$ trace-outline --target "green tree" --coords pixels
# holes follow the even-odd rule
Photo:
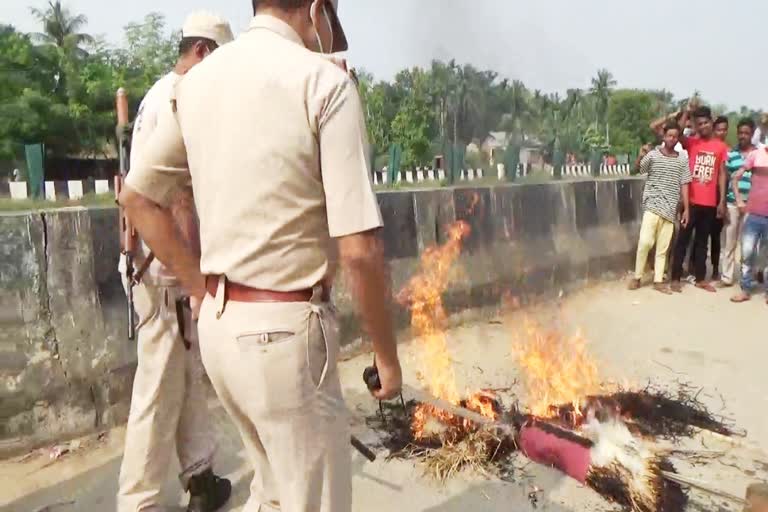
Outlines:
[[[410,92],[401,103],[399,110],[392,122],[391,131],[392,141],[401,145],[403,149],[403,167],[412,167],[428,163],[431,156],[429,152],[431,145],[436,133],[434,112],[428,86],[428,81],[424,72],[417,68],[408,73],[408,79],[412,88]]]
[[[605,126],[606,139],[610,141],[610,127],[608,121],[608,113],[611,96],[613,88],[618,84],[611,73],[607,69],[602,69],[598,71],[597,76],[592,79],[592,83],[591,94],[595,97],[596,106],[597,124]]]
[[[81,14],[75,15],[62,5],[60,0],[49,1],[46,9],[30,8],[31,13],[43,26],[43,32],[34,35],[37,39],[46,44],[54,45],[59,48],[77,52],[80,56],[86,52],[83,47],[93,42],[93,36],[79,31],[86,26],[88,21],[86,16]]]
[[[645,143],[653,139],[654,135],[649,128],[650,123],[657,117],[657,97],[654,92],[626,89],[614,91],[608,114],[608,121],[612,128],[611,133],[611,149],[618,153],[633,153]]]
[[[129,88],[129,92],[142,94],[148,90],[156,80],[173,68],[178,57],[178,45],[180,38],[180,32],[167,33],[165,17],[161,13],[153,12],[146,15],[142,21],[129,23],[124,29],[125,46],[114,53],[115,63],[121,71],[120,79],[124,82],[123,86]]]
[[[21,156],[23,144],[45,141],[54,144],[49,128],[61,130],[61,138],[66,136],[68,127],[62,123],[61,109],[56,106],[52,92],[56,86],[54,71],[56,67],[54,56],[33,44],[30,35],[17,32],[12,26],[0,25],[0,160],[12,160]]]
[[[533,119],[530,101],[530,94],[523,82],[519,80],[515,80],[506,90],[504,106],[506,110],[502,117],[501,128],[505,131],[510,132],[515,143],[519,144],[523,138],[525,140],[526,131],[532,127],[533,123]]]
[[[375,154],[379,155],[387,151],[391,143],[391,126],[398,109],[397,105],[393,100],[394,96],[391,85],[385,82],[374,83],[374,76],[364,71],[358,72],[360,94],[363,105],[369,137],[369,141],[373,148]]]

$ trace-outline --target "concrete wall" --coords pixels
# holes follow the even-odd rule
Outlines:
[[[116,424],[126,419],[136,357],[134,344],[126,339],[125,300],[116,269],[118,254],[115,208],[88,209],[72,208],[43,212],[0,215],[0,375],[0,454],[27,446]],[[632,178],[506,186],[383,192],[378,195],[385,222],[384,237],[387,256],[391,263],[395,291],[401,289],[419,266],[419,254],[428,246],[445,241],[445,227],[458,219],[467,221],[472,229],[459,260],[459,276],[445,297],[450,312],[498,304],[500,296],[508,292],[522,299],[551,291],[581,286],[585,281],[630,268],[639,226],[643,180]],[[344,340],[351,343],[360,333],[342,276],[335,292],[342,319]],[[399,326],[408,326],[407,311],[397,311]]]

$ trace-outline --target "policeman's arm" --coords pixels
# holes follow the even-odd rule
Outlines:
[[[137,165],[129,174],[119,200],[131,220],[144,241],[154,253],[158,260],[167,265],[180,280],[190,296],[200,298],[205,295],[205,283],[199,269],[199,256],[185,241],[176,224],[170,206],[175,194],[181,189],[189,186],[190,179],[185,148],[179,127],[173,114],[170,110],[166,114],[162,114],[152,138]]]
[[[391,283],[388,264],[384,256],[383,246],[377,229],[341,237],[338,241],[341,264],[350,284],[351,291],[356,303],[366,331],[372,338],[377,365],[382,372],[396,368],[399,373],[399,365],[391,312]]]
[[[176,222],[170,209],[164,207],[126,185],[121,192],[119,200],[143,240],[159,260],[170,268],[174,275],[178,276],[190,296],[201,298],[205,293],[205,281],[199,270],[199,255],[185,241],[177,226]]]
[[[403,384],[398,358],[390,305],[392,295],[389,274],[379,234],[382,222],[377,200],[372,188],[365,124],[357,88],[351,79],[329,66],[325,69],[320,81],[325,89],[317,105],[318,135],[320,143],[321,169],[329,234],[338,241],[339,255],[342,269],[348,278],[362,322],[373,343],[382,389],[374,394],[377,398],[383,399],[395,397]]]

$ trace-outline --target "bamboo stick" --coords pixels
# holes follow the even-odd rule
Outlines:
[[[730,500],[741,505],[745,505],[747,503],[745,499],[717,489],[715,489],[708,484],[694,479],[687,478],[677,474],[666,471],[662,471],[662,476],[666,479],[670,481],[714,495]]]

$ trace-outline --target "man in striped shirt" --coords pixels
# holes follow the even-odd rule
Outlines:
[[[739,248],[745,213],[737,206],[735,192],[730,184],[732,176],[745,164],[747,158],[756,148],[752,141],[755,129],[755,122],[749,118],[744,118],[738,124],[738,145],[731,151],[726,165],[729,175],[729,188],[727,196],[727,213],[722,258],[722,272],[719,287],[729,287],[735,284],[736,265],[742,260]],[[751,187],[751,172],[745,172],[738,182],[738,189],[745,202],[748,200],[749,191]]]
[[[633,291],[640,287],[649,252],[655,244],[656,252],[654,270],[654,289],[665,294],[672,293],[663,282],[668,252],[673,234],[681,193],[683,198],[683,210],[681,224],[687,227],[689,220],[688,185],[692,180],[687,158],[674,150],[679,140],[679,127],[673,120],[664,127],[664,144],[648,153],[640,160],[640,172],[648,175],[643,196],[643,206],[644,212],[639,239],[634,277],[628,286]]]

